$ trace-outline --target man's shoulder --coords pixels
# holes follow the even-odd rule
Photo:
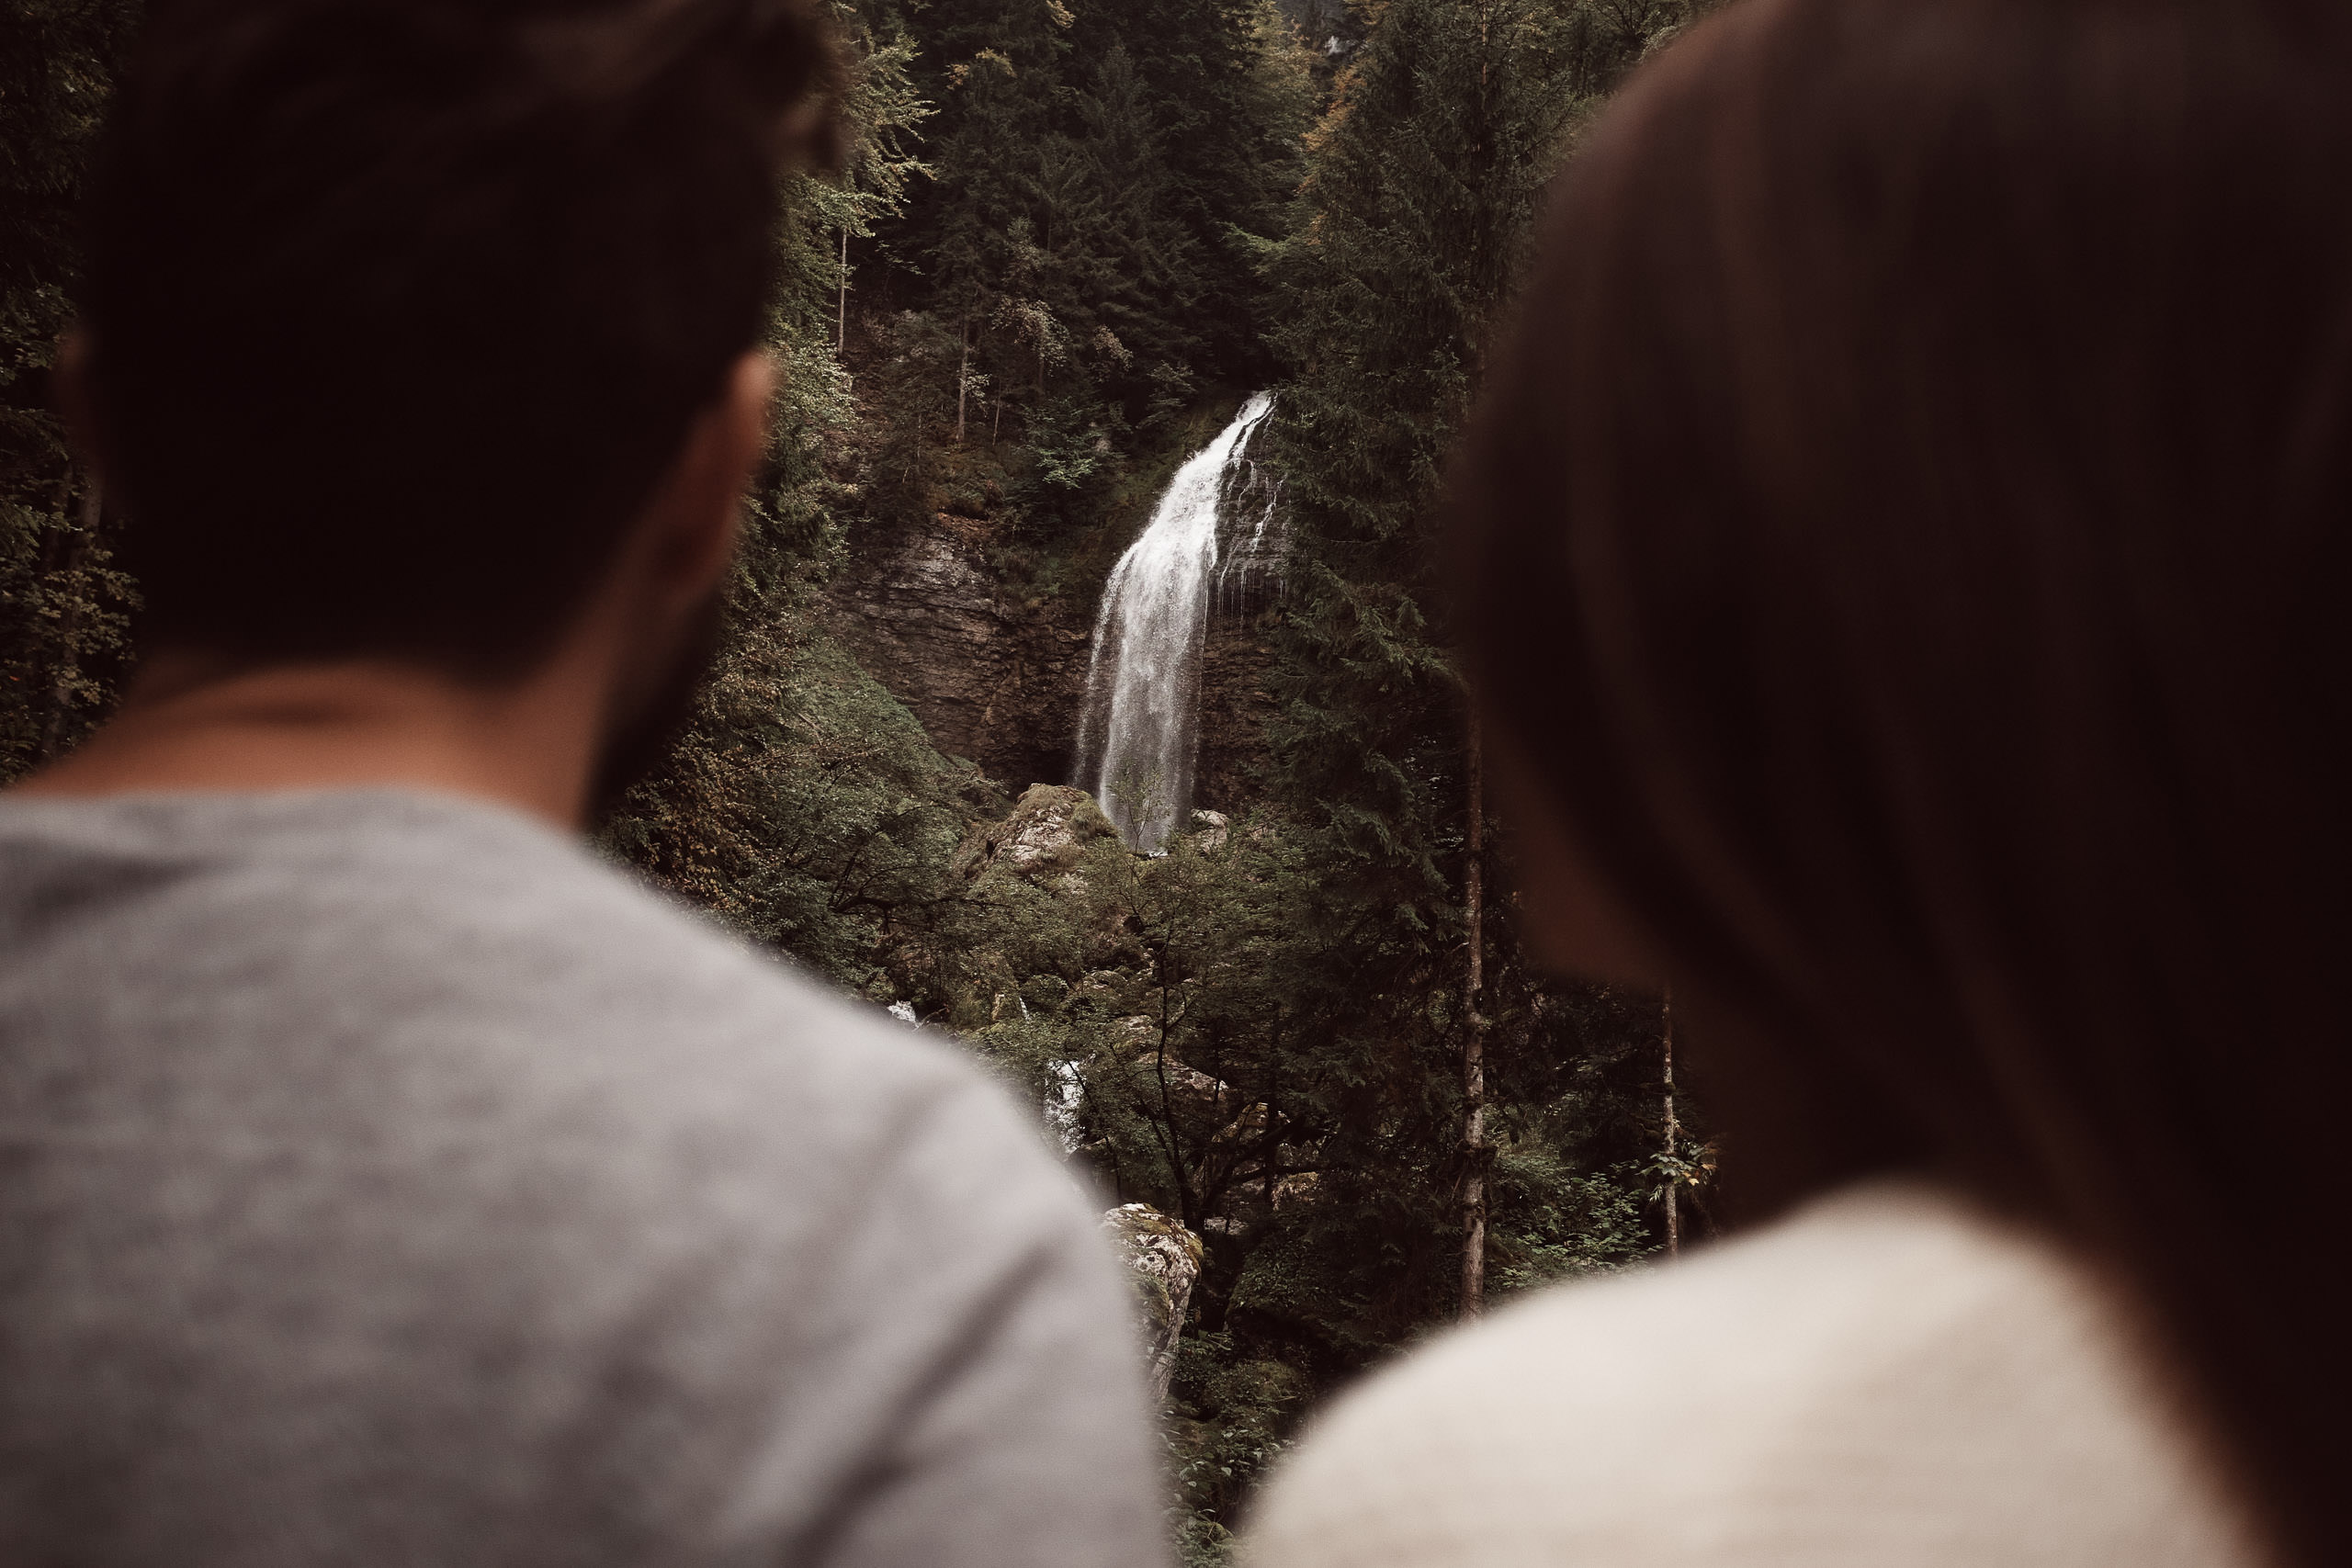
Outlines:
[[[337,887],[316,876],[303,879],[330,913],[410,957],[417,979],[528,1031],[534,1019],[562,1019],[572,1063],[593,1071],[625,1063],[685,1080],[697,1071],[790,1073],[800,1097],[852,1089],[869,1098],[888,1087],[955,1094],[976,1080],[962,1055],[868,1007],[851,1002],[777,953],[760,948],[632,872],[537,824],[482,815],[349,846],[322,845],[321,863],[347,862],[351,872]]]
[[[2230,1534],[2137,1363],[2120,1348],[2115,1308],[2055,1249],[1925,1187],[1889,1184],[1837,1194],[1754,1235],[1703,1249],[1683,1262],[1547,1290],[1410,1357],[1343,1400],[1310,1435],[1272,1490],[1258,1529],[1253,1568],[1574,1561],[1623,1564],[2039,1561],[2034,1552],[2148,1548],[2144,1561],[2233,1563]],[[2040,1544],[2009,1539],[2018,1519],[2050,1526]]]
[[[1147,1467],[1120,1283],[1081,1190],[1047,1153],[1040,1128],[958,1051],[829,994],[551,833],[494,813],[406,800],[331,802],[192,810],[160,802],[108,813],[0,811],[0,1128],[12,1141],[0,1225],[63,1263],[12,1269],[0,1292],[22,1375],[0,1397],[0,1438],[23,1411],[119,1432],[205,1434],[178,1505],[266,1483],[296,1503],[282,1527],[302,1540],[351,1473],[431,1524],[458,1498],[497,1518],[540,1509],[539,1556],[590,1561],[570,1530],[614,1517],[657,1539],[731,1541],[712,1558],[797,1557],[890,1487],[954,1488],[1004,1466],[1006,1497],[1056,1496],[1069,1454],[1098,1448],[1113,1484],[1089,1506],[1103,1539],[1139,1541]],[[88,1366],[168,1366],[169,1374],[119,1376],[112,1400],[84,1397]],[[994,1502],[979,1495],[937,1516],[978,1519]]]
[[[305,1097],[308,1115],[495,1140],[514,1158],[574,1151],[594,1170],[645,1180],[655,1145],[697,1145],[703,1154],[661,1166],[708,1169],[721,1147],[754,1163],[882,1158],[890,1145],[963,1131],[986,1139],[1011,1135],[990,1087],[961,1055],[843,998],[554,831],[513,813],[452,799],[387,791],[288,797],[152,797],[73,810],[13,808],[0,824],[0,853],[27,874],[4,916],[19,989],[71,1032],[105,1031],[113,1044],[198,1046],[177,1060]]]

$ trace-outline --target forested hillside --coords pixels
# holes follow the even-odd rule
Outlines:
[[[726,653],[673,761],[602,830],[610,852],[850,992],[956,1038],[997,1066],[1118,1202],[1148,1204],[1176,1251],[1199,1257],[1167,1375],[1182,1540],[1193,1561],[1216,1561],[1252,1478],[1312,1399],[1394,1347],[1511,1290],[1641,1258],[1665,1241],[1668,1184],[1702,1224],[1713,1160],[1665,1080],[1658,998],[1542,982],[1520,953],[1506,823],[1487,813],[1442,606],[1431,506],[1444,447],[1478,379],[1483,335],[1511,288],[1540,188],[1596,101],[1701,0],[861,0],[835,5],[854,57],[847,171],[795,181],[771,335],[788,367],[769,462],[751,502]],[[21,0],[0,55],[0,773],[16,773],[73,743],[118,689],[136,627],[137,587],[112,565],[121,519],[69,456],[47,403],[47,370],[74,280],[70,216],[91,133],[137,15],[134,0]],[[1252,451],[1281,523],[1266,589],[1221,615],[1200,701],[1218,713],[1197,817],[1159,858],[1134,854],[1067,775],[1090,631],[1106,576],[1177,465],[1261,389],[1274,408]],[[905,584],[944,581],[969,619],[914,659]]]

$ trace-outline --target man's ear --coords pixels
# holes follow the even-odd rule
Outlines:
[[[718,398],[693,420],[677,459],[654,499],[647,522],[652,536],[648,564],[658,596],[674,608],[705,600],[724,576],[735,548],[741,496],[765,452],[769,414],[777,378],[775,363],[764,351],[753,350],[736,361]]]

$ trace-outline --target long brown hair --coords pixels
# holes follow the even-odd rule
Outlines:
[[[1861,1084],[1921,1163],[2066,1236],[2131,1280],[2276,1524],[2285,1550],[2310,1562],[2352,1561],[2351,1335],[2333,1283],[2352,1180],[2337,1135],[2352,1050],[2352,6],[2282,0],[1741,0],[1650,63],[1592,130],[1555,192],[1530,281],[1457,466],[1453,502],[1480,698],[1610,893],[1675,972],[1759,1038]]]

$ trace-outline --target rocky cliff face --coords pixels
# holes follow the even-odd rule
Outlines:
[[[964,519],[944,517],[854,554],[828,596],[836,633],[860,662],[913,711],[941,751],[967,758],[1016,792],[1035,783],[1068,783],[1088,666],[1095,604],[1066,597],[1023,600],[1007,594],[967,535],[976,529]],[[1212,617],[1202,670],[1200,749],[1193,804],[1235,813],[1250,805],[1272,704],[1263,692],[1272,621],[1262,609]]]
[[[1237,815],[1250,806],[1258,794],[1266,745],[1265,728],[1275,706],[1266,689],[1274,615],[1269,611],[1211,615],[1203,660],[1198,755],[1193,806]]]
[[[945,521],[853,558],[830,594],[836,632],[861,663],[917,715],[939,750],[975,761],[986,773],[1017,791],[1033,783],[1064,783],[1086,673],[1089,627],[1080,617],[1085,610],[1059,601],[1009,601],[978,554]]]

